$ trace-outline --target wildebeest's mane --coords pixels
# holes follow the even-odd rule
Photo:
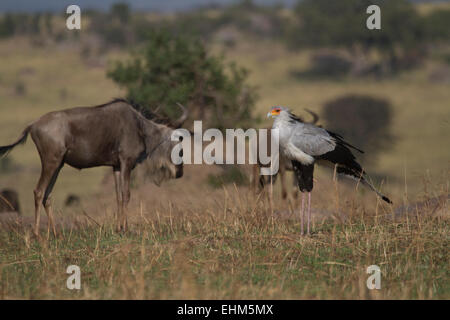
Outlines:
[[[151,120],[159,124],[170,125],[172,120],[167,117],[159,115],[152,111],[149,107],[145,107],[134,100],[133,99],[119,98],[114,98],[113,100],[109,101],[110,102],[97,106],[99,107],[103,107],[116,103],[120,102],[125,103],[131,106],[139,113],[146,118],[146,119]]]

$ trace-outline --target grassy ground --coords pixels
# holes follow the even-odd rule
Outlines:
[[[430,209],[423,209],[408,217],[393,219],[387,208],[380,206],[374,211],[355,205],[345,205],[341,207],[345,215],[336,215],[323,219],[315,219],[312,237],[301,237],[298,217],[277,211],[272,215],[264,199],[257,199],[241,192],[223,191],[223,202],[207,210],[192,210],[172,205],[170,209],[158,207],[151,212],[141,211],[128,234],[115,234],[111,217],[97,217],[95,221],[85,218],[60,230],[57,238],[46,239],[45,233],[40,241],[35,240],[28,229],[13,224],[6,230],[0,230],[0,298],[7,299],[13,298],[164,299],[362,299],[447,299],[450,295],[448,246],[450,231],[448,215],[430,215]],[[82,287],[79,291],[66,289],[66,267],[74,264],[80,266]],[[382,273],[380,290],[367,290],[366,283],[368,276],[366,270],[369,265],[379,265]]]

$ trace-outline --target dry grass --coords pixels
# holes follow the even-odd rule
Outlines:
[[[396,207],[390,207],[376,199],[373,194],[354,189],[354,185],[347,185],[319,176],[313,198],[313,233],[311,237],[301,237],[298,210],[300,200],[276,201],[272,212],[266,195],[255,196],[247,187],[228,186],[221,189],[210,189],[205,183],[208,174],[220,172],[220,168],[207,166],[187,166],[183,179],[170,181],[159,188],[151,184],[137,184],[134,189],[129,216],[131,227],[127,234],[114,233],[114,188],[111,180],[103,184],[103,192],[86,207],[57,213],[58,237],[47,237],[44,219],[41,241],[34,239],[31,232],[32,219],[24,218],[24,224],[4,223],[0,230],[0,298],[51,299],[240,299],[448,299],[450,295],[448,244],[450,232],[448,197],[440,200],[438,205],[412,205],[407,215],[400,207],[401,199],[395,197]],[[81,268],[82,289],[71,291],[66,288],[66,267],[74,264]],[[377,264],[382,270],[381,290],[368,290],[366,267]],[[448,194],[448,175],[447,183],[437,186],[428,186],[430,194],[439,193]],[[279,199],[280,191],[277,186],[274,199]],[[192,192],[192,185],[199,186]]]
[[[300,237],[298,216],[278,204],[273,215],[265,199],[231,187],[220,192],[222,200],[212,207],[196,210],[174,204],[133,211],[131,231],[125,234],[115,234],[112,215],[97,216],[91,219],[80,215],[73,223],[61,227],[57,238],[36,240],[31,235],[29,227],[12,224],[0,230],[0,297],[4,299],[18,298],[47,299],[59,298],[96,299],[347,299],[448,299],[450,295],[448,247],[450,230],[449,214],[433,215],[431,209],[423,208],[412,215],[393,218],[390,209],[378,204],[369,208],[342,201],[338,213],[331,208],[332,215],[321,220],[316,216],[312,237]],[[366,287],[366,268],[374,263],[382,269],[381,290],[370,291]],[[71,291],[66,288],[66,267],[73,264],[81,268],[82,289]]]

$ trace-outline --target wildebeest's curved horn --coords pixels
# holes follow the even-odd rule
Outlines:
[[[186,107],[185,107],[181,104],[177,102],[177,105],[183,110],[183,114],[181,115],[179,119],[178,119],[173,123],[173,127],[176,128],[176,129],[181,127],[186,120],[188,116],[189,113]]]
[[[305,108],[305,112],[306,110],[311,116],[312,114],[313,120],[308,123],[312,124],[317,124],[318,120],[319,120],[319,116],[314,112],[310,110]]]

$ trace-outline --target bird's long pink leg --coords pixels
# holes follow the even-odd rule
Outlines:
[[[310,228],[311,214],[311,192],[308,192],[308,209],[307,226],[307,233],[309,236],[310,232]]]
[[[304,235],[304,205],[305,199],[305,195],[302,191],[302,201],[301,216],[300,215],[301,221],[301,235]]]

